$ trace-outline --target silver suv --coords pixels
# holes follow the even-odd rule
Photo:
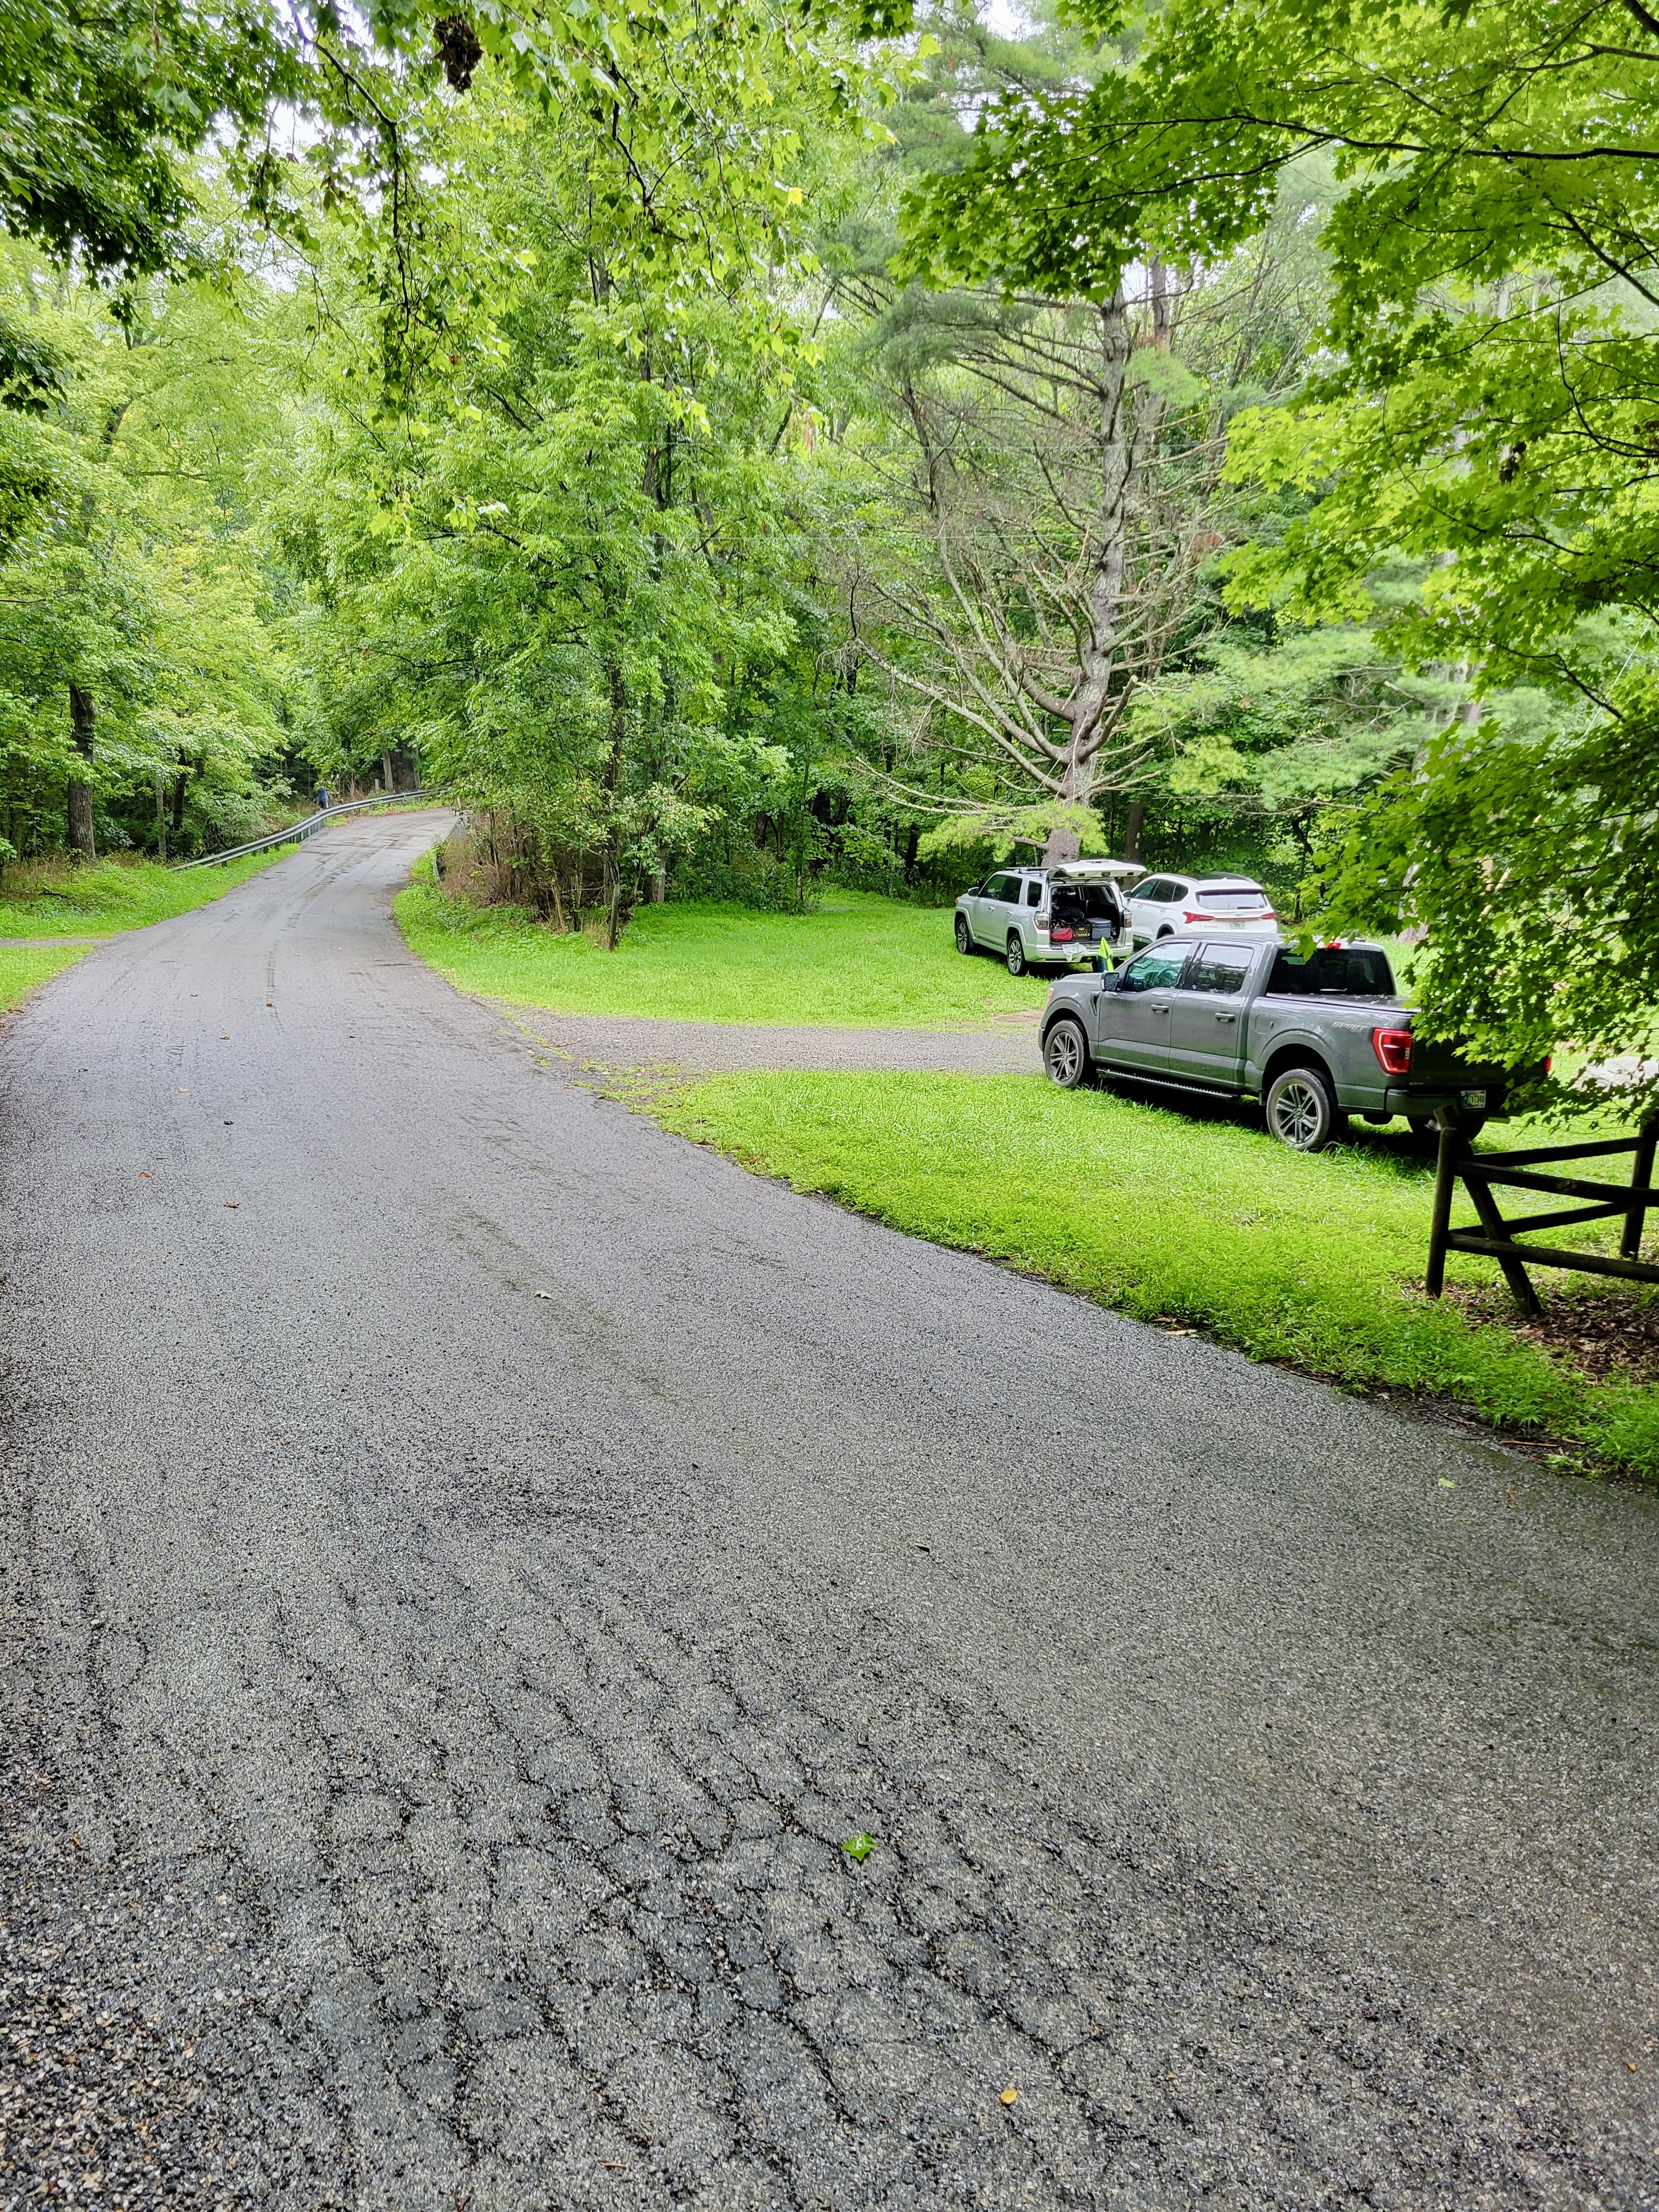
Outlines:
[[[1015,976],[1041,967],[1093,968],[1105,957],[1126,955],[1131,945],[1127,929],[1115,929],[1106,881],[1141,873],[1138,864],[1107,860],[1080,860],[1048,870],[1035,867],[1000,868],[957,901],[954,925],[957,949],[965,956],[981,949],[998,953]],[[1054,894],[1062,890],[1072,896],[1060,902],[1073,908],[1073,916],[1054,917]]]

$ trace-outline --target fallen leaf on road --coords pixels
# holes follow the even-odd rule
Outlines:
[[[1000,2092],[1000,2101],[1005,2106],[1012,2106],[1018,2101],[1019,2093],[1016,2087],[1010,2086]]]
[[[1454,1489],[1457,1486],[1455,1481],[1446,1478],[1439,1478],[1438,1486],[1449,1490]]]
[[[842,1850],[860,1865],[878,1847],[878,1838],[865,1832],[843,1841],[842,1847]]]
[[[234,1201],[224,1201],[226,1210],[238,1210],[239,1202]]]

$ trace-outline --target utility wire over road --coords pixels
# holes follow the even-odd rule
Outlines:
[[[1191,1339],[1176,1339],[753,1178],[543,1068],[521,1030],[452,991],[402,947],[388,900],[442,820],[404,814],[341,826],[204,910],[100,947],[20,1014],[3,1063],[9,1429],[0,1619],[12,1723],[0,1784],[5,2009],[0,2202],[26,2203],[96,2166],[139,2202],[427,2212],[577,2206],[1640,2207],[1659,2203],[1654,1946],[1659,1505],[1644,1494],[1579,1485]]]

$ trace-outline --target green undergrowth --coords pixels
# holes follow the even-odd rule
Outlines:
[[[0,937],[103,936],[146,926],[207,905],[293,849],[276,848],[217,866],[179,872],[153,861],[111,859],[88,865],[62,861],[24,865],[9,869],[0,890]]]
[[[586,935],[556,931],[514,909],[477,908],[446,896],[432,880],[429,860],[395,904],[410,948],[462,990],[529,1007],[750,1025],[928,1028],[978,1027],[998,1014],[1042,1007],[1047,984],[1033,978],[1015,979],[988,957],[964,958],[954,950],[951,913],[848,891],[833,892],[819,909],[801,915],[762,913],[732,904],[674,903],[638,909],[614,954]]]
[[[1060,1093],[1039,1078],[768,1073],[716,1078],[654,1102],[649,1109],[665,1126],[918,1237],[1009,1262],[1128,1314],[1200,1328],[1261,1359],[1280,1361],[1344,1383],[1443,1395],[1498,1424],[1576,1440],[1651,1479],[1659,1477],[1659,1388],[1591,1382],[1502,1325],[1480,1323],[1421,1294],[1432,1180],[1431,1168],[1398,1139],[1361,1142],[1314,1157],[1297,1155],[1237,1120],[1141,1105],[1099,1092]],[[1453,1273],[1471,1283],[1495,1279],[1488,1263],[1462,1259]]]
[[[0,945],[0,1013],[18,1006],[31,990],[83,957],[86,948],[74,945]]]

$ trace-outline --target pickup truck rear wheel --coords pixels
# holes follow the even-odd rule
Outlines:
[[[1339,1109],[1333,1087],[1324,1070],[1310,1064],[1285,1067],[1272,1080],[1263,1102],[1268,1131],[1290,1148],[1315,1152],[1328,1146],[1343,1130],[1347,1118]]]
[[[956,916],[954,927],[956,945],[959,954],[965,956],[971,954],[974,949],[973,939],[967,917],[959,912]]]
[[[1079,1023],[1064,1017],[1054,1024],[1044,1043],[1044,1063],[1051,1080],[1060,1087],[1070,1089],[1083,1086],[1090,1079],[1091,1068],[1086,1036]]]

